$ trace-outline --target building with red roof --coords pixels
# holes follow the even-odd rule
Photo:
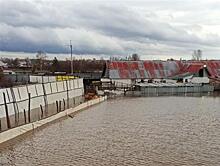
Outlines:
[[[195,61],[185,61],[170,60],[166,61],[108,61],[106,65],[105,76],[110,79],[121,80],[127,79],[127,80],[150,79],[176,79],[174,80],[180,79],[196,77],[206,77],[210,79],[215,79],[220,80],[220,60]]]

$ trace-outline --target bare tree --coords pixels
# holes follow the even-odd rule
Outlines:
[[[132,54],[132,57],[131,57],[133,61],[139,61],[140,59],[139,55],[135,53],[136,54]]]
[[[200,50],[194,50],[192,56],[192,60],[199,60],[197,61],[202,60],[202,51]]]
[[[20,58],[16,58],[12,61],[12,65],[14,68],[18,68],[20,64],[19,59]]]
[[[57,71],[61,71],[59,62],[55,56],[53,62],[52,60],[52,64],[50,68],[50,69],[53,73]]]
[[[37,61],[37,67],[39,67],[42,72],[42,70],[43,66],[45,61],[47,57],[46,53],[42,51],[38,51],[36,55]]]
[[[27,57],[26,59],[25,57],[25,62],[27,67],[31,67],[31,60]]]

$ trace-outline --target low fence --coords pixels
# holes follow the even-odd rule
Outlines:
[[[5,74],[4,77],[5,79],[13,83],[23,83],[23,84],[31,82],[30,81],[30,76],[27,74]]]
[[[30,77],[30,82],[33,83],[45,83],[58,81],[56,79],[56,76],[39,76],[35,75],[37,76],[33,75],[28,76]]]
[[[30,78],[30,83],[45,83],[57,81],[62,81],[74,79],[79,78],[75,76],[62,75],[52,76],[44,76],[30,75],[29,78],[30,76],[29,80]]]
[[[47,76],[35,75],[23,74],[18,73],[14,74],[6,74],[4,75],[5,79],[13,83],[21,83],[25,84],[30,83],[45,83],[58,81],[62,81],[74,79],[79,78],[80,77],[74,76],[63,75],[51,76]]]
[[[214,87],[211,85],[202,85],[198,86],[159,86],[155,87],[151,86],[141,87],[140,88],[138,91],[137,89],[132,91],[128,90],[125,94],[125,95],[130,96],[151,96],[168,95],[175,95],[189,93],[203,93],[212,92],[214,91]]]
[[[71,80],[62,81],[56,82],[51,82],[38,84],[26,85],[24,86],[0,89],[0,132],[8,129],[39,120],[48,117],[66,109],[73,107],[77,105],[83,101],[84,90],[83,83],[83,79],[73,79]]]

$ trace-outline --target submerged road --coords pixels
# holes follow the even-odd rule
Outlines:
[[[33,133],[28,134],[12,143],[0,148],[0,166],[15,166],[56,165],[54,166],[67,165],[81,166],[88,165],[147,165],[157,166],[172,165],[195,165],[220,166],[220,97],[147,97],[145,98],[127,98],[112,100],[102,103],[77,114],[74,117],[59,121]]]

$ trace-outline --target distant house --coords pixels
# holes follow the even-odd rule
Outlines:
[[[24,60],[19,60],[19,68],[31,68],[32,66],[31,61],[26,59]]]
[[[208,69],[207,70],[207,66],[201,63],[191,63],[193,64],[188,64],[180,69],[180,72],[176,75],[170,78],[183,82],[200,83],[209,83],[209,77],[211,77],[211,75]]]
[[[5,75],[16,74],[14,71],[5,69],[3,71],[4,76]]]
[[[0,60],[0,67],[3,68],[8,68],[8,65]]]

